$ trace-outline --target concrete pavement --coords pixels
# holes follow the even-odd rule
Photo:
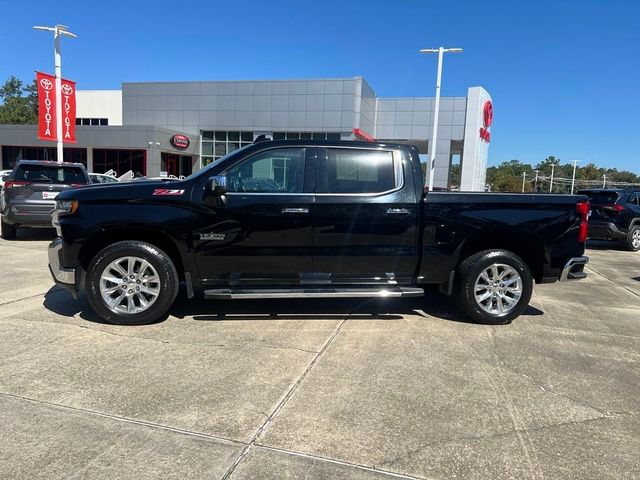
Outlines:
[[[397,478],[639,478],[640,474],[640,255],[600,244],[589,250],[589,278],[579,282],[536,286],[532,307],[510,326],[491,327],[468,323],[452,303],[432,292],[424,299],[383,302],[319,301],[204,302],[180,298],[167,322],[141,327],[119,327],[100,323],[83,298],[75,302],[66,291],[52,286],[46,266],[47,232],[19,232],[20,241],[0,241],[0,422],[0,478],[89,478],[374,479]]]

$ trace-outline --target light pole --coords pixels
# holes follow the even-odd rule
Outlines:
[[[67,30],[67,26],[58,24],[53,27],[39,26],[32,27],[37,30],[50,31],[54,33],[54,54],[55,76],[56,122],[57,152],[57,163],[63,163],[63,142],[62,133],[63,131],[62,122],[61,67],[60,38],[62,35],[77,39],[77,36]]]
[[[602,187],[603,189],[606,188],[606,174],[603,174],[603,187]]]
[[[437,77],[436,82],[436,92],[434,110],[433,126],[430,152],[427,169],[428,179],[428,191],[433,191],[435,158],[436,153],[437,137],[441,83],[443,56],[444,53],[459,53],[464,50],[461,48],[448,48],[440,47],[436,49],[421,49],[418,53],[438,53]]]
[[[571,195],[573,195],[575,182],[576,170],[578,160],[574,160],[573,162],[574,164],[572,180],[571,189]]]
[[[551,164],[551,171],[550,188],[549,193],[552,193],[553,183],[554,175],[554,171],[555,165],[553,164]]]
[[[527,172],[523,172],[522,175],[523,179],[522,186],[522,193],[524,193],[525,189],[526,173]]]
[[[539,170],[535,170],[535,174],[534,189],[534,193],[537,193],[537,188],[538,178]]]

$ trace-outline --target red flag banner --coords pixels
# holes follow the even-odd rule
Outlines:
[[[56,141],[56,120],[55,77],[51,75],[39,72],[36,72],[37,76],[38,101],[39,109],[39,119],[38,138],[42,140]]]
[[[63,126],[63,141],[66,143],[76,143],[75,131],[76,121],[76,85],[73,81],[62,79],[61,82],[61,97]]]

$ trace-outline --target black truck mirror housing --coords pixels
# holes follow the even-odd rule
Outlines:
[[[209,188],[212,195],[217,196],[224,196],[227,192],[227,180],[226,176],[215,176],[209,178]]]

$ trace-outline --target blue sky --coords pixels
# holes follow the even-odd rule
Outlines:
[[[483,85],[494,99],[494,119],[489,157],[491,165],[514,158],[535,164],[551,154],[565,161],[576,160],[640,172],[640,2],[631,0],[535,1],[446,0],[436,1],[334,1],[152,2],[111,0],[107,2],[57,2],[54,10],[49,2],[0,2],[4,20],[0,36],[0,80],[12,74],[28,81],[36,69],[53,71],[52,40],[48,34],[31,30],[31,25],[64,23],[80,37],[63,43],[63,75],[77,81],[80,89],[119,88],[122,81],[310,78],[364,76],[379,96],[432,96],[434,91],[436,56],[417,54],[419,48],[443,46],[464,47],[464,54],[445,57],[442,95],[464,96],[468,86]]]

